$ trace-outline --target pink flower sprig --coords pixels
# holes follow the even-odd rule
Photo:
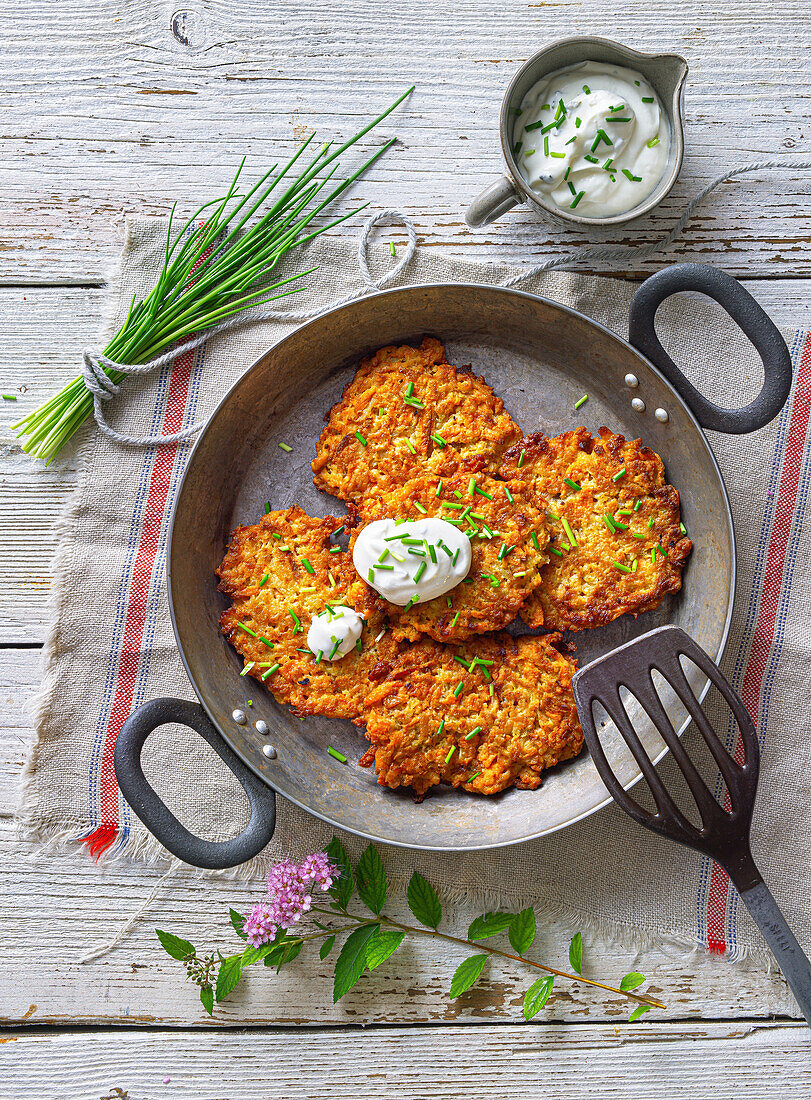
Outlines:
[[[338,876],[338,869],[330,861],[326,853],[319,852],[308,856],[299,865],[288,859],[274,865],[268,875],[266,898],[254,905],[243,926],[243,931],[250,945],[257,948],[271,941],[280,929],[289,930],[311,909],[313,894],[318,887],[323,893],[329,890]]]

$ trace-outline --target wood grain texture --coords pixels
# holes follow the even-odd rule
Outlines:
[[[385,1100],[398,1095],[411,1100],[456,1100],[496,1095],[563,1100],[693,1100],[712,1096],[774,1100],[807,1097],[811,1082],[809,1030],[799,1025],[778,1027],[748,1024],[695,1023],[669,1025],[666,1031],[651,1024],[622,1028],[583,1025],[476,1028],[382,1028],[362,1033],[184,1033],[169,1035],[128,1030],[90,1035],[11,1035],[0,1050],[0,1066],[8,1096],[18,1100],[88,1100],[91,1096],[109,1100],[250,1100],[270,1095],[300,1100]]]
[[[628,244],[655,240],[674,225],[684,205],[707,181],[731,166],[776,157],[790,165],[807,155],[809,23],[806,0],[779,0],[753,9],[750,0],[681,0],[631,0],[620,9],[608,0],[502,0],[497,9],[479,0],[456,0],[452,6],[403,0],[340,0],[328,14],[298,2],[258,7],[240,0],[197,0],[182,7],[151,0],[20,4],[1,0],[0,63],[13,94],[4,105],[0,278],[33,282],[98,280],[118,247],[120,212],[166,213],[176,199],[183,209],[222,192],[244,153],[254,174],[272,163],[309,129],[347,135],[412,83],[417,87],[409,103],[382,126],[377,136],[401,139],[353,193],[377,208],[396,207],[414,219],[422,240],[459,255],[528,260],[556,255],[587,242],[582,231],[542,221],[525,208],[474,234],[463,224],[468,201],[502,170],[496,127],[500,101],[512,73],[542,44],[571,33],[605,34],[642,49],[681,52],[691,65],[686,97],[687,156],[682,176],[673,193],[652,217],[596,238]],[[738,180],[711,197],[666,259],[708,259],[734,272],[774,277],[811,274],[809,227],[811,173],[787,171]]]

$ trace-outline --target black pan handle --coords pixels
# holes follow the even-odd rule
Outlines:
[[[259,853],[273,837],[276,820],[275,792],[248,768],[227,744],[199,704],[168,697],[155,699],[143,705],[124,722],[116,741],[114,759],[115,774],[122,793],[135,813],[159,841],[175,856],[193,866],[210,869],[223,869],[241,864]],[[186,725],[197,732],[213,749],[239,781],[250,801],[251,817],[244,831],[236,837],[222,842],[207,841],[189,832],[175,817],[146,780],[140,759],[143,746],[153,729],[170,722]]]
[[[718,269],[699,263],[683,263],[659,271],[645,281],[633,297],[629,312],[629,341],[654,364],[674,387],[704,428],[731,434],[746,434],[768,424],[782,409],[789,395],[792,383],[792,370],[790,353],[780,332],[762,308],[737,280]],[[654,324],[657,309],[666,298],[680,291],[696,291],[706,294],[722,306],[752,343],[761,357],[764,370],[763,388],[755,400],[741,409],[731,410],[717,406],[697,391],[667,354],[656,335]]]

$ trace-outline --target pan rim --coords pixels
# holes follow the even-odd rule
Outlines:
[[[181,477],[173,505],[167,533],[165,561],[166,590],[171,622],[182,664],[197,698],[215,729],[247,767],[276,793],[308,814],[331,826],[372,842],[405,849],[443,853],[483,851],[511,847],[548,836],[576,824],[603,809],[614,801],[607,791],[605,799],[565,821],[517,838],[487,843],[442,845],[404,842],[381,835],[371,828],[361,829],[346,825],[315,809],[280,788],[234,745],[215,718],[213,710],[200,690],[189,665],[180,636],[176,619],[172,581],[172,553],[176,518],[186,480],[193,465],[195,457],[214,421],[230,400],[236,388],[257,368],[269,353],[325,319],[360,303],[423,291],[462,290],[491,292],[545,305],[586,323],[618,343],[666,386],[671,396],[692,423],[706,451],[721,490],[731,550],[726,613],[716,654],[710,656],[718,664],[726,651],[734,609],[737,580],[737,547],[730,498],[722,472],[704,431],[693,412],[664,375],[626,339],[578,310],[542,295],[509,287],[471,282],[431,282],[385,289],[325,310],[264,350],[227,391],[212,411],[193,445]],[[711,686],[708,679],[696,697],[700,706]],[[623,787],[630,791],[643,777],[641,771]],[[675,732],[680,739],[691,723],[689,716]],[[651,762],[658,764],[670,751],[666,746]]]

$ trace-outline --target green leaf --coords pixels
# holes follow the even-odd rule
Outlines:
[[[356,928],[347,938],[336,961],[334,977],[333,1002],[337,1003],[358,981],[366,966],[366,947],[369,940],[380,927],[376,923]]]
[[[163,948],[172,958],[181,961],[189,956],[194,956],[196,953],[195,949],[191,942],[164,931],[156,929],[156,933]]]
[[[553,987],[554,975],[549,975],[534,982],[526,992],[523,1003],[523,1013],[526,1020],[532,1019],[541,1009],[548,999]]]
[[[266,965],[271,965],[276,964],[277,974],[282,967],[293,961],[300,953],[303,947],[303,941],[292,939],[290,941],[280,945],[278,954],[274,954],[268,957],[269,961],[266,960]]]
[[[515,918],[516,914],[501,912],[490,912],[474,919],[468,930],[468,939],[475,940],[489,938],[507,931]]]
[[[241,938],[246,939],[246,935],[243,930],[243,927],[246,919],[244,915],[240,914],[232,908],[229,908],[230,919],[233,927],[236,932]]]
[[[213,991],[211,985],[206,985],[201,987],[200,992],[200,999],[203,1006],[209,1015],[213,1015]]]
[[[329,955],[334,946],[336,937],[333,935],[324,941],[321,946],[319,954],[322,961]]]
[[[368,941],[366,949],[366,965],[370,971],[375,969],[393,954],[401,944],[405,934],[405,930],[379,928],[376,935]]]
[[[640,1004],[631,1012],[628,1022],[634,1022],[651,1009],[651,1006],[646,1004]]]
[[[569,959],[572,969],[578,974],[582,974],[582,961],[583,955],[582,934],[578,931],[572,938],[569,949]]]
[[[476,954],[468,958],[456,969],[451,983],[450,996],[452,1000],[468,990],[477,980],[488,957],[486,954]]]
[[[409,907],[416,919],[426,926],[436,929],[442,918],[442,911],[439,899],[432,885],[422,876],[418,872],[414,872],[409,882],[407,893],[407,899]]]
[[[620,984],[621,991],[631,991],[637,988],[646,981],[645,976],[639,973],[634,972],[630,972],[623,977]]]
[[[233,990],[241,977],[242,969],[242,955],[234,955],[225,957],[220,964],[217,976],[216,987],[216,1000],[219,1002],[225,999]]]
[[[375,914],[379,915],[386,900],[387,884],[385,871],[380,855],[371,843],[360,857],[356,872],[356,880],[358,893],[361,899]]]
[[[331,862],[339,869],[339,877],[328,892],[342,908],[346,908],[352,896],[354,888],[354,879],[351,864],[348,856],[340,841],[334,836],[327,846],[326,852]]]
[[[519,954],[524,954],[533,944],[536,933],[536,921],[533,907],[523,909],[517,914],[510,925],[509,934],[510,943]]]

